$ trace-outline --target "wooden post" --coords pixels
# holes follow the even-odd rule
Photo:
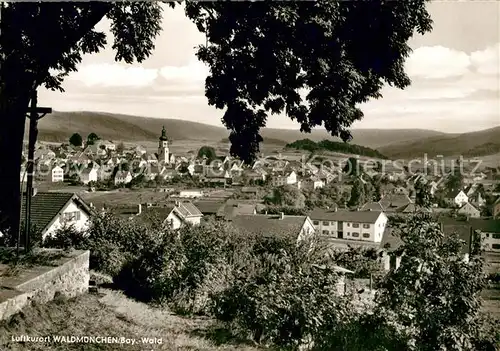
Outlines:
[[[37,100],[37,92],[34,88],[31,99],[30,113],[29,117],[30,121],[29,126],[28,158],[27,167],[27,181],[25,195],[25,210],[24,233],[24,238],[23,242],[26,254],[29,251],[30,243],[29,237],[31,224],[30,222],[31,216],[31,199],[33,191],[34,154],[37,135],[37,127],[38,115],[36,110]]]
[[[373,280],[372,273],[370,273],[370,277],[369,284],[370,292],[372,291],[373,287]]]
[[[27,178],[25,196],[24,238],[23,242],[26,254],[30,248],[31,208],[31,202],[33,194],[33,186],[34,160],[35,145],[36,143],[38,132],[38,120],[47,114],[52,112],[52,108],[37,107],[37,91],[35,87],[32,93],[31,102],[28,112],[29,112],[28,118],[30,119],[29,128],[28,156],[27,167]]]

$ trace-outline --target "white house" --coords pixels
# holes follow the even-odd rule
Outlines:
[[[56,166],[52,168],[51,173],[51,181],[54,182],[63,182],[64,180],[64,169],[59,166]]]
[[[328,239],[342,239],[380,243],[388,220],[387,216],[382,211],[358,211],[330,210],[316,209],[311,212],[310,216],[317,233]]]
[[[85,184],[87,184],[91,182],[97,182],[98,178],[98,172],[97,168],[93,167],[90,167],[83,170],[80,175],[80,180]]]
[[[189,190],[181,190],[179,194],[179,197],[184,198],[195,198],[202,197],[203,195],[203,190],[193,189]]]
[[[30,225],[36,231],[41,233],[43,239],[55,233],[59,229],[65,226],[73,226],[78,230],[85,230],[88,226],[88,221],[92,212],[91,208],[77,195],[72,193],[46,192],[35,192],[31,201],[31,214]],[[25,217],[25,201],[23,201],[22,213],[21,217],[23,221]]]
[[[293,185],[297,183],[297,175],[295,171],[292,171],[286,175],[276,175],[276,176],[272,178],[272,185],[274,186]]]
[[[200,225],[203,215],[196,206],[189,202],[177,202],[174,204],[161,207],[148,207],[145,211],[141,212],[141,206],[139,206],[139,215],[146,215],[150,214],[158,216],[160,221],[173,229],[178,229],[186,224],[195,225]]]
[[[478,230],[481,234],[483,247],[486,252],[500,253],[500,220],[484,219],[471,219],[470,222],[472,230]]]
[[[463,190],[455,190],[450,192],[449,192],[446,197],[447,201],[457,206],[462,206],[469,201],[468,197]]]
[[[132,180],[132,176],[130,171],[118,171],[115,176],[114,180],[114,184],[116,185],[123,184],[127,184],[131,182]]]
[[[470,203],[465,203],[457,212],[470,218],[479,218],[481,213],[480,210],[475,207]]]

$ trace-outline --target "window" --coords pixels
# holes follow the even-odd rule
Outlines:
[[[63,213],[63,215],[62,216],[64,221],[69,221],[67,222],[76,221],[80,220],[80,212],[78,211],[74,211],[76,212],[71,212]]]
[[[492,249],[496,249],[496,250],[500,249],[500,244],[492,244]]]
[[[500,234],[492,234],[492,238],[495,239],[500,239]]]
[[[487,233],[485,234],[486,238],[489,238],[489,233]]]
[[[315,225],[319,225],[319,221],[313,221],[314,226]]]
[[[368,229],[370,228],[370,224],[363,224],[363,228]]]
[[[352,236],[355,237],[359,237],[359,233],[357,232],[352,232]]]
[[[350,227],[350,223],[347,223],[347,227]]]
[[[353,223],[352,227],[355,228],[359,228],[359,223]]]
[[[330,225],[329,221],[323,221],[323,225],[325,226],[329,226]]]
[[[347,236],[350,236],[350,232],[347,232]]]
[[[327,230],[323,230],[322,233],[324,235],[328,235],[329,233],[329,231]]]
[[[363,238],[370,238],[370,234],[368,233],[363,233]]]

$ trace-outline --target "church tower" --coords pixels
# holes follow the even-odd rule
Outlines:
[[[166,133],[165,127],[163,126],[162,132],[160,137],[159,140],[158,157],[158,161],[163,162],[166,164],[169,164],[170,158],[169,148],[168,143],[168,139]]]

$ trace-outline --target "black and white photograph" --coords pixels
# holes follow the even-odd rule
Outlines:
[[[450,0],[168,1],[0,1],[0,351],[92,350],[307,351],[500,351],[500,1]]]

